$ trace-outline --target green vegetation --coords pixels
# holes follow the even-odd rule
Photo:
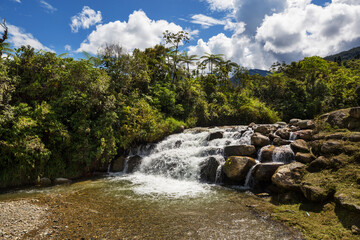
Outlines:
[[[159,45],[141,51],[136,49],[130,54],[123,51],[119,45],[109,45],[100,50],[97,57],[87,55],[86,59],[76,60],[49,52],[37,51],[30,47],[24,46],[14,51],[13,56],[0,59],[0,187],[31,183],[39,177],[80,177],[93,171],[105,168],[111,160],[127,152],[129,148],[142,143],[155,142],[172,133],[180,131],[183,127],[246,124],[251,122],[270,123],[295,117],[302,118],[312,118],[318,114],[338,108],[356,106],[359,96],[355,89],[360,85],[358,64],[348,68],[324,60],[318,57],[306,58],[302,61],[288,65],[283,64],[274,66],[272,75],[264,77],[257,75],[251,77],[246,69],[223,59],[222,55],[208,54],[204,57],[188,56],[186,52],[180,52],[179,47],[188,41],[187,33],[182,32],[175,34],[167,32],[163,35],[169,47]],[[8,46],[3,42],[0,46],[4,50]],[[192,69],[195,60],[200,61]]]

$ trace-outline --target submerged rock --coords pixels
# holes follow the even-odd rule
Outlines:
[[[223,132],[220,131],[211,133],[210,134],[208,137],[208,141],[214,140],[215,139],[219,139],[223,138]]]
[[[242,157],[232,156],[227,159],[222,169],[226,176],[232,180],[239,182],[241,182],[245,181],[245,179],[249,170],[255,165],[256,165],[256,161],[253,158],[249,157]]]
[[[233,156],[242,156],[255,157],[256,153],[256,150],[254,146],[252,145],[238,145],[234,146],[226,146],[224,149],[224,155],[228,157]]]
[[[219,163],[216,158],[212,157],[210,157],[200,164],[200,178],[201,180],[206,182],[215,183],[216,179],[217,170],[220,164]]]
[[[280,166],[272,177],[272,182],[281,189],[286,190],[300,190],[300,185],[304,172],[306,165],[303,164],[298,162],[296,162],[289,164],[281,166]]]

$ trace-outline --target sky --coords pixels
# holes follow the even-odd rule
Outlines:
[[[83,51],[96,55],[99,49],[107,44],[119,44],[130,53],[135,48],[143,49],[163,43],[162,35],[165,29],[175,33],[183,30],[190,34],[190,42],[181,47],[191,55],[201,56],[206,53],[217,54],[224,54],[226,58],[248,68],[268,69],[275,61],[286,62],[297,61],[305,57],[317,55],[322,57],[360,46],[360,0],[150,0],[50,0],[0,0],[0,20],[5,19],[9,30],[9,41],[15,49],[23,45],[30,45],[39,50],[52,51],[58,54],[67,53],[74,58],[81,57]]]

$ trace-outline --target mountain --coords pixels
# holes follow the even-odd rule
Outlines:
[[[258,74],[262,76],[266,76],[272,73],[270,72],[265,70],[255,69],[249,69],[249,75],[252,76]]]
[[[337,60],[340,56],[341,61],[349,60],[354,59],[360,59],[360,47],[357,47],[350,50],[341,52],[330,56],[328,56],[324,58],[325,60],[338,62],[338,60]]]

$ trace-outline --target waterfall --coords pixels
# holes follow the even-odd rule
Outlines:
[[[291,145],[284,145],[276,148],[275,149],[272,155],[273,162],[277,162],[288,163],[292,162],[295,158],[295,155],[293,151],[290,146]]]

